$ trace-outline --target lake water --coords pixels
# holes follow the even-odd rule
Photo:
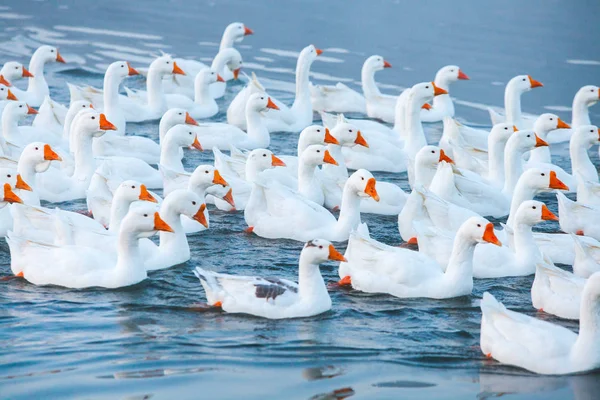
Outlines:
[[[36,287],[20,279],[0,280],[0,398],[171,399],[203,398],[282,399],[485,398],[596,399],[600,390],[600,375],[541,377],[485,359],[479,348],[480,312],[477,301],[487,289],[512,309],[535,316],[530,297],[531,277],[476,281],[472,296],[443,301],[399,299],[344,290],[332,290],[333,310],[317,317],[295,320],[273,321],[200,309],[205,293],[191,271],[195,265],[236,274],[258,274],[297,279],[297,259],[303,244],[284,240],[267,240],[245,233],[244,215],[211,210],[211,230],[189,238],[193,257],[188,263],[152,274],[148,280],[134,287],[111,291]],[[68,103],[67,82],[101,86],[104,68],[117,59],[129,60],[134,67],[144,67],[161,51],[208,61],[215,55],[223,28],[232,21],[242,21],[256,32],[238,46],[244,58],[245,72],[256,71],[276,97],[291,103],[296,53],[310,42],[325,50],[323,60],[313,63],[314,82],[332,84],[338,81],[358,87],[362,62],[371,54],[382,54],[394,67],[376,74],[386,93],[397,93],[400,88],[431,79],[441,66],[457,63],[472,79],[455,84],[450,90],[457,99],[457,117],[465,122],[489,127],[486,105],[502,106],[504,85],[515,74],[530,74],[546,86],[523,96],[523,109],[529,113],[555,112],[568,121],[572,96],[583,85],[600,83],[599,1],[450,1],[438,0],[417,2],[389,1],[183,1],[55,1],[5,0],[0,6],[0,63],[14,59],[27,64],[32,51],[41,44],[57,44],[68,63],[46,67],[53,99]],[[399,244],[396,217],[364,215],[374,237],[389,244]],[[276,153],[294,154],[297,134],[273,134],[272,147]],[[128,131],[157,139],[157,123],[128,125]],[[188,154],[185,165],[190,170],[200,162],[212,162],[211,152]],[[0,242],[0,276],[10,276],[8,247]],[[215,121],[224,121],[226,107],[242,85],[230,86]],[[375,174],[379,178],[407,187],[406,174]],[[322,265],[325,281],[337,280],[337,265]],[[440,123],[425,126],[433,144],[440,137]],[[540,314],[536,316],[578,330],[578,324]],[[84,201],[61,204],[67,209],[82,210]],[[144,87],[143,78],[128,79],[127,86]],[[554,195],[540,197],[556,212]],[[592,121],[600,122],[600,107],[591,108]],[[557,230],[557,223],[546,223],[540,229]],[[563,156],[556,163],[569,168]]]

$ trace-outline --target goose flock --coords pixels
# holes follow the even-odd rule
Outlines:
[[[35,285],[53,285],[71,288],[101,287],[111,289],[133,285],[149,278],[149,272],[185,263],[191,256],[187,236],[210,229],[209,208],[244,214],[248,234],[270,239],[290,239],[306,243],[299,255],[298,282],[272,277],[230,275],[196,267],[194,271],[205,291],[208,305],[232,313],[244,313],[272,319],[307,317],[328,311],[333,306],[328,290],[332,286],[350,286],[355,290],[398,297],[443,299],[471,295],[477,279],[535,275],[531,293],[532,306],[541,312],[580,322],[580,332],[509,310],[486,291],[481,302],[481,350],[486,357],[541,374],[571,374],[600,368],[600,181],[588,150],[600,143],[600,129],[591,124],[588,108],[600,100],[600,88],[591,85],[580,88],[574,96],[570,124],[550,113],[534,116],[521,112],[521,95],[544,85],[529,75],[515,76],[505,87],[504,110],[490,110],[491,131],[458,123],[449,89],[456,82],[470,78],[458,65],[441,67],[433,81],[416,83],[398,95],[381,93],[374,74],[393,66],[380,55],[369,56],[361,71],[362,93],[345,85],[319,86],[310,83],[311,64],[324,52],[311,44],[300,51],[297,62],[295,98],[291,106],[269,94],[256,75],[241,75],[242,57],[235,45],[254,32],[242,23],[232,23],[226,28],[212,65],[163,54],[145,68],[136,68],[125,60],[111,63],[105,71],[103,88],[68,84],[71,101],[67,107],[53,100],[43,73],[47,63],[67,63],[56,47],[45,45],[35,51],[27,68],[17,61],[6,62],[0,71],[0,182],[3,196],[0,202],[0,230],[9,245],[12,274]],[[361,213],[396,215],[403,245],[394,248],[370,237],[368,226],[361,222]],[[248,82],[227,107],[225,122],[202,122],[220,112],[217,100],[233,88],[227,82],[244,77]],[[296,149],[285,155],[269,151],[272,131],[299,134]],[[183,160],[190,151],[213,151],[215,164],[198,165],[193,171],[185,171]],[[373,177],[375,170],[408,175],[411,192]],[[328,260],[339,261],[339,283],[326,285],[318,266]],[[154,139],[128,134],[129,124],[158,120]],[[443,135],[437,144],[429,143],[423,129],[424,122],[443,124]],[[61,209],[57,203],[85,198],[88,215]],[[553,150],[569,147],[570,171],[553,164]],[[127,77],[142,74],[146,80],[146,90],[120,89]],[[556,214],[534,197],[555,191],[559,208]],[[545,233],[532,230],[543,221],[558,221],[561,233]],[[27,89],[18,89],[19,79],[28,81]],[[362,118],[346,118],[343,113],[362,114]],[[331,243],[346,245],[345,255]],[[34,117],[31,125],[20,124],[28,116]],[[498,228],[486,218],[503,221]],[[148,239],[159,231],[159,242]],[[312,122],[317,112],[320,124]]]

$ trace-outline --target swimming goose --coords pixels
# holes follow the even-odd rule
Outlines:
[[[421,111],[421,120],[424,122],[436,122],[440,121],[445,117],[454,117],[454,105],[449,93],[449,85],[459,80],[467,80],[471,79],[456,65],[449,65],[440,69],[436,74],[434,82],[437,87],[445,90],[447,94],[434,97],[432,107]]]
[[[600,243],[589,243],[589,241],[583,241],[581,236],[570,234],[575,244],[575,259],[572,266],[574,274],[583,278],[587,278],[596,272],[600,272]]]
[[[506,122],[516,126],[520,129],[531,129],[535,121],[535,118],[522,115],[521,108],[521,95],[535,88],[544,86],[542,83],[534,79],[529,75],[520,75],[511,79],[507,84],[505,90],[504,102],[505,108],[503,111],[488,108],[493,126],[494,125],[501,122]]]
[[[164,137],[161,145],[160,160],[159,165],[177,172],[184,172],[184,169],[182,161],[179,155],[180,149],[189,147],[203,152],[203,147],[199,141],[197,135],[199,128],[196,126],[183,125],[179,124],[170,128]]]
[[[196,266],[194,272],[204,288],[207,300],[210,305],[218,307],[229,313],[243,313],[271,319],[296,318],[316,315],[328,311],[331,307],[331,300],[319,269],[319,264],[329,260],[338,261],[346,261],[343,257],[328,240],[314,239],[306,243],[300,255],[298,283],[284,279],[229,275],[208,271]]]
[[[540,311],[555,315],[561,318],[576,320],[580,318],[581,296],[585,285],[586,279],[577,276],[572,273],[555,266],[547,260],[536,264],[535,278],[531,290],[532,306]]]
[[[23,101],[11,101],[6,104],[2,113],[2,134],[5,141],[8,141],[20,147],[22,147],[34,141],[43,141],[55,146],[61,146],[66,147],[61,138],[51,131],[31,126],[19,126],[19,122],[28,115],[34,115],[38,112]]]
[[[14,61],[9,61],[4,64],[0,70],[0,83],[8,87],[12,87],[12,82],[24,78],[33,78],[34,76],[24,65],[18,62]]]

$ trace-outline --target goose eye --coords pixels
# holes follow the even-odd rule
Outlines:
[[[189,132],[189,135],[192,135],[192,132]]]
[[[526,81],[525,77],[524,79],[523,77],[522,81]]]
[[[22,108],[24,106],[20,105],[19,104],[19,108]]]
[[[124,65],[121,65],[121,68],[124,68]]]
[[[505,130],[508,130],[508,127],[505,127]]]
[[[20,68],[18,66],[14,68],[18,70]]]
[[[195,205],[196,205],[196,201],[192,201],[192,204]]]
[[[266,157],[268,155],[264,154],[263,153],[263,157]]]
[[[545,173],[541,173],[541,176],[545,176]]]
[[[210,172],[207,170],[204,172],[207,174]]]
[[[594,130],[590,130],[591,133],[594,133]]]
[[[431,153],[434,154],[435,154],[435,150],[432,150]]]
[[[87,105],[82,105],[83,108],[87,107],[85,106]]]
[[[528,138],[532,136],[528,134],[527,136]]]
[[[536,208],[536,206],[534,206],[531,208],[535,210]]]
[[[589,90],[592,92],[595,92],[595,90],[593,89]]]
[[[351,129],[348,131],[351,133],[354,131]]]
[[[37,147],[35,147],[35,150],[39,150],[39,148]]]
[[[170,61],[167,61],[166,64],[170,64]]]
[[[182,116],[184,114],[180,113],[178,115]]]
[[[553,118],[550,118],[550,121],[553,121]]]
[[[148,214],[144,214],[144,217],[148,217]]]
[[[320,153],[322,151],[318,150],[317,149],[317,153]]]
[[[364,181],[365,178],[364,177],[360,177],[362,178],[360,179]]]
[[[319,249],[323,249],[323,246],[321,245],[320,244]]]
[[[7,177],[10,178],[11,178],[11,174],[8,174]]]
[[[322,131],[319,129],[317,129],[317,132],[320,133]]]
[[[95,116],[92,116],[91,119],[94,120],[95,120]]]
[[[426,88],[429,89],[429,86],[427,84]]]
[[[477,227],[481,227],[481,224],[477,224]]]
[[[264,100],[264,97],[261,97],[261,100]]]
[[[53,49],[49,51],[53,53],[55,51]]]
[[[137,188],[135,186],[131,186],[132,190],[133,189]]]

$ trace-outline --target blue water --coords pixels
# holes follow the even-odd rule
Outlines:
[[[532,277],[476,281],[473,296],[443,301],[399,299],[344,290],[332,290],[333,310],[319,316],[298,320],[273,321],[201,309],[205,293],[191,271],[194,265],[235,274],[261,274],[296,279],[300,242],[267,240],[244,233],[243,215],[211,210],[211,230],[189,238],[193,257],[188,263],[154,274],[137,286],[114,291],[36,287],[20,279],[0,280],[0,398],[172,399],[203,398],[335,399],[340,398],[484,398],[595,399],[600,389],[600,376],[540,377],[484,359],[479,348],[480,310],[476,304],[487,289],[512,309],[536,316],[529,295]],[[523,96],[523,108],[530,113],[555,112],[567,122],[573,94],[584,84],[597,84],[600,77],[599,1],[578,0],[449,2],[441,0],[415,2],[391,1],[183,1],[54,1],[6,0],[0,4],[0,62],[16,59],[26,64],[33,50],[41,44],[56,44],[69,64],[46,67],[53,98],[64,103],[69,101],[65,82],[101,86],[104,67],[116,59],[129,59],[134,67],[144,67],[160,51],[206,60],[215,55],[223,28],[230,22],[241,21],[256,31],[239,46],[248,72],[255,70],[277,98],[291,102],[295,57],[286,55],[314,42],[330,58],[313,64],[314,82],[357,85],[363,60],[371,54],[381,54],[395,66],[376,75],[388,94],[423,80],[431,80],[439,67],[457,63],[472,79],[455,84],[450,90],[458,100],[456,111],[461,121],[488,126],[489,119],[483,105],[502,106],[504,83],[514,75],[527,73],[546,85]],[[395,217],[364,216],[375,238],[393,245],[400,243]],[[294,153],[296,134],[273,134],[272,149],[280,154]],[[157,139],[157,123],[128,125],[129,132]],[[227,105],[242,85],[231,85],[214,120],[223,122]],[[10,276],[8,247],[0,242],[0,276]],[[186,168],[213,160],[210,152],[187,154]],[[406,174],[376,174],[407,189]],[[326,281],[337,280],[336,264],[321,266]],[[577,330],[579,325],[538,313],[539,317]],[[440,124],[425,126],[433,143],[441,133]],[[81,200],[60,206],[79,211],[86,205]],[[128,79],[127,86],[144,87],[143,78]],[[591,108],[592,121],[600,122],[600,107]],[[556,202],[550,195],[541,198],[556,212]],[[541,229],[558,230],[557,224],[547,223]],[[569,169],[564,157],[557,157],[558,164]]]

